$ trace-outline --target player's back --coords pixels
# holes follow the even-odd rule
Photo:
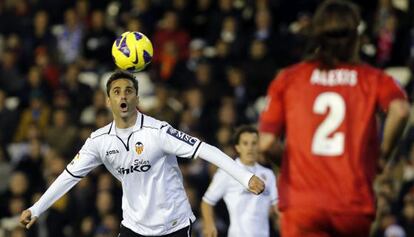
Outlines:
[[[278,93],[283,113],[279,119],[284,126],[286,137],[286,148],[282,165],[282,173],[280,179],[280,204],[282,209],[288,206],[303,207],[314,207],[327,208],[331,210],[370,213],[374,213],[374,203],[372,189],[372,182],[376,172],[377,158],[379,154],[378,132],[375,113],[379,107],[387,108],[392,92],[384,92],[393,80],[380,71],[367,65],[361,65],[357,66],[345,65],[332,70],[319,70],[316,63],[306,62],[294,65],[281,73],[270,88]]]

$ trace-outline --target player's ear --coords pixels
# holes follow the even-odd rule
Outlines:
[[[236,152],[240,154],[240,147],[237,143],[234,147],[235,147]]]
[[[109,108],[111,108],[110,99],[109,97],[110,96],[106,97],[106,106]]]

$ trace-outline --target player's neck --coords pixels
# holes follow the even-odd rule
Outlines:
[[[128,128],[134,126],[136,122],[137,118],[137,113],[134,113],[132,116],[124,118],[120,117],[115,117],[114,119],[116,127],[122,129]]]
[[[240,161],[243,165],[248,166],[254,166],[256,162],[254,161],[247,161],[240,158]]]

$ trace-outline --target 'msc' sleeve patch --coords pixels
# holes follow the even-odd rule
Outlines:
[[[168,134],[179,140],[180,140],[192,146],[198,141],[198,139],[188,135],[188,134],[185,133],[175,129],[173,127],[169,127],[167,131],[167,135]]]

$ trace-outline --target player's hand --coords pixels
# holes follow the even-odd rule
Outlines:
[[[218,235],[217,229],[216,229],[215,225],[209,225],[203,224],[203,237],[217,237]]]
[[[263,192],[265,188],[265,185],[263,181],[255,175],[253,175],[249,181],[249,191],[253,193],[258,195],[259,194]]]
[[[27,229],[28,229],[37,221],[37,217],[32,217],[32,215],[31,211],[27,209],[23,211],[20,217],[20,223]]]

